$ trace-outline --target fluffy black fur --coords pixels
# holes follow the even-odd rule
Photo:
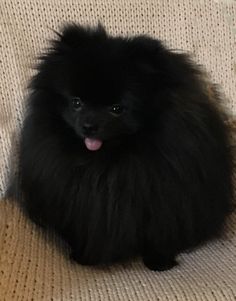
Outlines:
[[[25,208],[33,220],[55,230],[70,244],[72,257],[81,264],[90,265],[117,262],[140,254],[146,266],[153,270],[163,270],[173,267],[176,263],[175,258],[179,252],[196,246],[220,234],[231,206],[232,185],[231,176],[231,156],[228,144],[227,130],[223,122],[222,114],[215,104],[219,100],[216,94],[213,102],[209,99],[198,67],[194,66],[187,55],[174,53],[166,49],[161,42],[146,36],[137,36],[130,38],[109,36],[101,26],[88,28],[69,24],[52,44],[52,48],[42,58],[37,75],[32,79],[28,113],[23,129],[20,161]],[[88,150],[84,139],[101,144],[96,151]]]

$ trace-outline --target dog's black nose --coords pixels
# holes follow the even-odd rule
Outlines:
[[[86,123],[83,125],[83,132],[86,134],[95,134],[97,132],[98,128],[98,126],[94,124]]]

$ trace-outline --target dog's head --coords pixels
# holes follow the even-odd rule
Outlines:
[[[51,94],[49,107],[58,112],[84,142],[88,150],[99,150],[105,141],[130,137],[147,128],[151,129],[154,121],[158,118],[158,113],[163,105],[162,101],[163,95],[168,90],[164,68],[168,53],[159,41],[143,36],[130,38],[112,37],[107,34],[102,26],[92,29],[75,25],[71,25],[66,27],[57,40],[53,42],[52,51],[45,55],[39,67],[39,72],[32,84],[34,89],[43,89]]]

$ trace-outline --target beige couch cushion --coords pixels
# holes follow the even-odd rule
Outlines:
[[[19,132],[22,125],[26,84],[33,73],[34,58],[47,44],[47,39],[53,36],[52,28],[58,30],[63,22],[72,21],[95,25],[99,19],[112,34],[125,34],[148,33],[164,40],[171,48],[184,50],[192,52],[196,61],[204,65],[214,81],[220,84],[225,95],[225,103],[232,115],[236,113],[236,4],[233,0],[112,0],[0,0],[0,195],[4,195],[11,170],[15,171],[19,144]],[[164,273],[154,273],[149,271],[138,261],[103,269],[88,268],[77,265],[72,265],[55,245],[23,216],[17,205],[7,200],[0,202],[0,300],[118,300],[236,300],[236,217],[232,215],[228,228],[228,237],[208,245],[190,254],[182,255],[180,259],[181,265],[175,269]]]
[[[236,301],[236,214],[231,217],[226,237],[211,243],[189,254],[182,254],[178,259],[180,265],[169,271],[159,273],[147,270],[139,260],[120,265],[116,265],[105,268],[98,268],[86,267],[71,263],[66,255],[68,255],[67,249],[63,251],[62,244],[55,237],[51,238],[26,219],[16,204],[10,201],[1,201],[0,206],[0,300],[10,301],[15,300],[76,301],[178,301]]]

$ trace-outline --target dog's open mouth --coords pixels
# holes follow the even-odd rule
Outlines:
[[[96,151],[100,149],[103,143],[100,139],[94,138],[85,138],[84,140],[85,146],[86,146],[88,150],[92,151]]]

